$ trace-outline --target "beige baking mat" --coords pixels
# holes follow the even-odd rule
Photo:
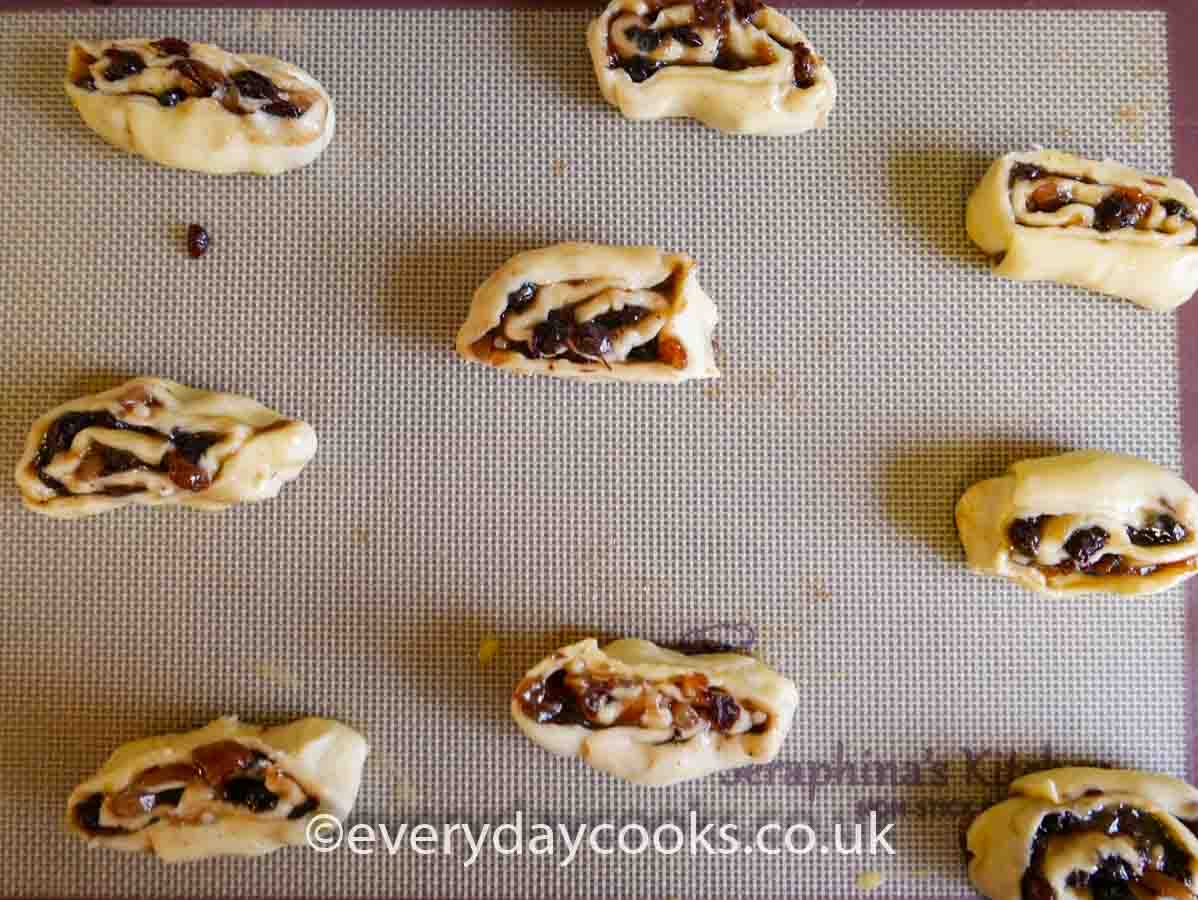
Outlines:
[[[1173,321],[1070,289],[992,280],[962,233],[963,200],[993,154],[1039,142],[1167,173],[1171,166],[1164,14],[802,12],[797,18],[834,69],[842,94],[827,131],[784,141],[725,137],[691,123],[628,124],[601,102],[581,43],[586,13],[117,11],[0,16],[0,410],[0,469],[11,471],[28,424],[50,406],[143,372],[248,395],[314,423],[323,443],[316,462],[277,501],[219,516],[134,510],[69,525],[23,512],[11,482],[2,487],[0,569],[0,855],[3,893],[137,895],[835,896],[851,894],[860,871],[880,870],[883,895],[965,894],[958,844],[961,811],[999,794],[1016,758],[1091,759],[1184,774],[1182,598],[1047,600],[965,573],[950,514],[960,490],[1022,455],[1091,444],[1180,464]],[[539,858],[326,854],[296,849],[265,858],[176,866],[86,850],[59,830],[66,793],[119,742],[233,713],[262,721],[324,713],[362,728],[373,746],[354,820],[372,822],[569,823],[733,822],[828,825],[903,802],[894,858],[655,855]],[[660,791],[629,787],[533,748],[507,719],[506,701],[518,674],[564,639],[593,633],[678,641],[720,624],[798,681],[801,709],[779,763],[754,778],[728,776]],[[513,252],[561,239],[651,243],[692,253],[719,311],[723,381],[678,387],[584,386],[509,377],[458,361],[449,348],[474,286]],[[338,101],[338,136],[318,165],[278,179],[216,178],[165,170],[109,149],[82,127],[59,86],[68,38],[168,34],[283,56],[314,72]],[[200,262],[185,257],[179,232],[190,221],[209,227],[214,249]],[[486,635],[502,639],[500,656],[484,669],[474,655]]]

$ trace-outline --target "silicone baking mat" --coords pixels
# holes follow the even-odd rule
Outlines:
[[[963,201],[991,158],[1014,147],[1060,146],[1167,174],[1194,133],[1193,118],[1170,106],[1169,52],[1194,13],[1192,10],[793,10],[837,76],[841,96],[828,130],[782,141],[724,136],[690,122],[628,123],[601,102],[581,41],[589,10],[129,10],[17,13],[0,17],[0,469],[12,470],[28,424],[50,406],[142,373],[250,395],[315,425],[322,442],[316,462],[275,501],[218,515],[132,510],[68,525],[24,512],[10,480],[1,488],[0,847],[5,893],[53,895],[851,896],[862,872],[881,873],[880,896],[966,896],[960,826],[1021,771],[1078,759],[1187,774],[1186,605],[1181,589],[1150,599],[1046,599],[966,572],[951,517],[959,492],[1019,457],[1095,445],[1182,466],[1177,319],[1061,287],[994,280],[963,232]],[[226,712],[270,722],[321,713],[360,727],[373,745],[353,823],[597,823],[773,823],[894,822],[894,857],[663,854],[522,856],[317,853],[307,849],[181,866],[86,849],[60,827],[66,794],[121,741],[197,725]],[[800,715],[777,763],[658,791],[626,785],[534,748],[509,721],[506,702],[519,674],[562,642],[591,634],[750,647],[799,683]],[[513,252],[564,239],[648,243],[691,252],[719,309],[722,380],[679,387],[588,386],[513,378],[458,361],[450,343],[475,286]],[[61,93],[62,63],[69,38],[167,34],[282,56],[313,72],[337,100],[338,135],[317,165],[277,179],[215,178],[163,169],[109,149],[83,127]],[[202,261],[186,258],[180,232],[191,221],[208,227],[214,248]],[[488,636],[502,645],[488,666],[476,654]]]

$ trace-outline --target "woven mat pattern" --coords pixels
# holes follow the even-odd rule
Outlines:
[[[0,348],[0,469],[11,472],[29,422],[54,404],[143,373],[250,395],[315,425],[322,442],[317,461],[276,501],[218,516],[138,510],[67,525],[25,513],[10,480],[0,485],[0,683],[0,851],[7,893],[47,895],[846,896],[858,871],[878,868],[894,896],[965,895],[957,812],[917,806],[935,798],[971,807],[1000,795],[1011,759],[1094,760],[1183,773],[1183,598],[1047,600],[965,572],[950,513],[962,489],[1021,456],[1094,445],[1180,465],[1174,320],[1066,288],[993,280],[963,234],[963,201],[993,155],[1038,142],[1167,173],[1171,166],[1163,13],[801,11],[796,18],[834,69],[842,95],[827,131],[784,141],[722,136],[689,122],[630,124],[600,101],[583,47],[584,12],[106,11],[0,16]],[[826,824],[855,818],[858,807],[906,802],[894,859],[581,855],[573,864],[486,855],[470,869],[458,858],[290,852],[181,867],[85,850],[59,828],[65,796],[120,741],[196,725],[224,712],[273,722],[313,712],[359,726],[373,742],[356,821],[499,821],[684,823],[690,809],[706,820]],[[656,791],[624,785],[531,747],[507,720],[507,695],[520,673],[564,640],[592,634],[677,641],[699,633],[753,636],[756,650],[799,683],[801,710],[781,760],[760,783],[727,777]],[[692,253],[720,313],[721,381],[680,387],[586,386],[516,379],[457,361],[449,348],[474,287],[513,252],[564,239],[649,243]],[[283,56],[321,78],[338,103],[338,136],[318,165],[276,180],[212,177],[165,170],[111,150],[82,127],[59,85],[69,38],[167,34]],[[190,221],[208,226],[214,249],[200,262],[185,257],[180,231]],[[474,653],[488,634],[503,641],[497,660],[480,668]]]

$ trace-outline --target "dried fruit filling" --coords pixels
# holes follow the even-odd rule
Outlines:
[[[101,436],[96,436],[74,471],[74,479],[88,481],[137,470],[166,474],[177,487],[190,491],[200,491],[210,486],[212,477],[201,462],[204,454],[225,436],[214,432],[190,432],[176,428],[166,435],[154,428],[131,424],[105,411],[67,412],[53,422],[44,435],[34,462],[35,468],[41,481],[62,496],[73,493],[61,482],[45,471],[58,455],[70,451],[79,434],[88,429],[104,429],[130,432],[168,440],[170,444],[157,464],[152,464],[129,452],[104,445]],[[144,490],[144,486],[124,483],[101,486],[99,493],[115,497]]]
[[[73,814],[80,827],[90,835],[115,835],[137,831],[162,818],[177,822],[194,823],[204,821],[212,813],[228,812],[227,806],[242,808],[252,813],[277,818],[298,819],[315,810],[320,804],[266,755],[232,740],[224,740],[194,748],[190,761],[152,767],[141,772],[119,791],[94,793],[75,805]]]
[[[589,671],[574,663],[570,668],[558,669],[542,679],[527,679],[517,687],[516,697],[525,715],[541,724],[578,725],[592,729],[620,726],[637,726],[653,729],[672,729],[672,740],[686,740],[702,732],[711,731],[732,735],[749,732],[760,733],[766,729],[770,717],[747,701],[739,701],[722,688],[712,685],[702,673],[690,673],[662,681],[652,681],[609,673]]]
[[[793,59],[793,84],[802,89],[813,87],[820,60],[812,50],[801,42],[789,41],[767,32],[757,19],[764,5],[758,0],[696,0],[689,5],[652,4],[644,16],[628,13],[613,19],[608,42],[609,67],[623,69],[635,83],[644,82],[666,66],[709,66],[732,71],[773,64],[779,59],[779,51],[789,51]]]
[[[1190,872],[1194,859],[1159,819],[1134,807],[1119,804],[1095,812],[1084,818],[1067,812],[1050,814],[1042,819],[1033,839],[1028,866],[1022,878],[1021,897],[1037,900],[1052,900],[1056,895],[1045,874],[1046,861],[1056,848],[1072,839],[1102,838],[1118,839],[1122,853],[1101,856],[1094,870],[1075,870],[1068,875],[1067,883],[1088,896],[1118,900],[1147,896],[1189,897],[1194,893],[1194,880]],[[1128,851],[1138,858],[1134,865],[1121,855]]]
[[[1095,525],[1073,529],[1062,543],[1063,558],[1054,562],[1040,561],[1040,551],[1045,529],[1054,517],[1042,515],[1015,519],[1008,527],[1007,534],[1010,550],[1019,562],[1034,566],[1047,576],[1064,575],[1074,572],[1095,576],[1126,575],[1146,576],[1164,569],[1190,566],[1197,557],[1164,563],[1137,560],[1127,554],[1104,552],[1111,540],[1111,535],[1105,528]],[[1137,547],[1164,547],[1182,543],[1189,538],[1189,531],[1169,513],[1157,513],[1138,524],[1129,524],[1124,527],[1128,543]]]
[[[190,55],[192,49],[186,41],[168,37],[149,43],[154,57],[149,60],[136,50],[111,47],[104,50],[106,63],[98,75],[105,82],[120,82],[143,73],[150,67],[156,72],[169,72],[176,84],[160,90],[160,80],[155,82],[155,92],[131,89],[128,94],[154,97],[162,107],[173,108],[189,99],[214,97],[226,109],[238,115],[247,115],[260,111],[279,118],[300,118],[310,107],[314,99],[305,92],[284,90],[267,77],[251,69],[240,70],[227,75]],[[72,62],[71,79],[76,86],[88,91],[96,91],[95,58],[76,49]]]
[[[1011,168],[1009,183],[1012,207],[1018,222],[1024,226],[1047,227],[1084,226],[1103,233],[1128,229],[1159,233],[1175,237],[1178,243],[1198,243],[1198,228],[1195,224],[1195,212],[1174,198],[1155,196],[1137,187],[1099,184],[1087,177],[1049,172],[1034,164],[1018,163]]]
[[[686,368],[687,354],[680,341],[673,337],[660,334],[677,287],[677,278],[671,278],[648,291],[627,292],[612,288],[598,288],[590,294],[584,282],[566,283],[565,304],[548,309],[541,321],[531,324],[529,317],[543,287],[532,283],[524,283],[508,294],[506,308],[499,324],[480,341],[479,351],[517,352],[529,359],[560,358],[577,364],[598,363],[610,368],[610,362],[660,362],[678,369]]]

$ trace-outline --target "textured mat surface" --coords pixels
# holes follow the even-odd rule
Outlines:
[[[143,372],[248,395],[315,424],[323,443],[315,464],[275,502],[218,516],[133,510],[74,525],[45,521],[22,510],[10,480],[1,487],[0,846],[5,894],[774,896],[850,894],[858,871],[880,869],[886,894],[965,894],[957,837],[962,813],[1000,794],[1013,766],[1042,758],[1093,760],[1184,773],[1182,598],[1047,600],[965,573],[950,514],[963,487],[1024,455],[1093,444],[1179,466],[1174,320],[1064,288],[992,280],[963,233],[963,200],[993,154],[1039,142],[1164,172],[1171,170],[1164,14],[803,12],[797,19],[836,72],[842,95],[828,131],[785,141],[725,137],[691,123],[630,124],[602,104],[581,45],[584,13],[119,11],[0,16],[0,180],[9,192],[0,223],[0,469],[11,471],[27,425],[50,406]],[[690,809],[707,821],[829,824],[904,802],[894,859],[580,855],[574,863],[486,854],[468,869],[459,858],[309,853],[168,868],[146,859],[87,852],[59,828],[66,793],[119,742],[233,713],[268,721],[317,712],[363,728],[373,747],[355,820],[369,822],[546,822],[685,823]],[[801,711],[781,761],[754,780],[733,777],[656,791],[625,786],[532,748],[507,720],[506,697],[521,672],[565,639],[593,633],[676,641],[723,622],[799,683]],[[515,379],[456,361],[449,346],[474,286],[513,252],[562,239],[652,243],[692,253],[721,312],[722,381],[679,388],[591,387]],[[82,127],[59,86],[69,37],[173,34],[286,57],[317,75],[338,101],[338,137],[316,166],[275,180],[221,179],[164,170],[110,149]],[[194,220],[209,227],[214,250],[199,262],[183,254],[181,228]],[[483,669],[474,654],[488,634],[503,641],[499,658]],[[1111,46],[1138,48],[1129,65],[1109,66]]]

